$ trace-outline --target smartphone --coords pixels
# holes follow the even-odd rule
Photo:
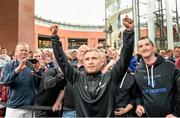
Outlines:
[[[29,58],[28,61],[26,63],[27,67],[29,67],[33,72],[35,70],[32,63],[29,61]]]
[[[39,62],[37,59],[29,59],[27,60],[33,64],[35,64]]]

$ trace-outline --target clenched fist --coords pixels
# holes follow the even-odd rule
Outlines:
[[[58,31],[58,25],[53,25],[48,29],[51,31],[52,35],[57,35]]]

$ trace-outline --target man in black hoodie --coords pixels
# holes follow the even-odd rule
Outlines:
[[[53,49],[56,59],[63,72],[64,73],[67,80],[68,81],[73,85],[75,103],[75,107],[77,114],[78,117],[96,117],[100,116],[103,117],[114,116],[115,104],[115,97],[116,87],[121,81],[121,80],[126,72],[133,52],[134,40],[134,31],[132,30],[133,26],[133,24],[132,20],[127,17],[123,20],[124,26],[125,24],[126,29],[124,32],[124,39],[123,47],[121,51],[121,57],[117,62],[111,71],[108,72],[104,74],[102,73],[101,72],[102,63],[100,53],[96,50],[90,50],[85,52],[83,60],[85,71],[84,73],[76,71],[71,64],[68,63],[67,58],[66,58],[62,48],[62,45],[57,34],[58,29],[55,27],[52,31],[53,36],[51,37]]]
[[[179,72],[175,67],[175,65],[171,62],[165,59],[159,55],[155,54],[155,47],[152,41],[147,38],[143,38],[138,41],[138,46],[139,52],[142,56],[142,60],[139,64],[135,73],[135,79],[139,89],[139,96],[136,102],[137,102],[136,114],[139,116],[158,117],[173,117],[177,114],[174,112],[176,89],[176,82],[179,77]]]

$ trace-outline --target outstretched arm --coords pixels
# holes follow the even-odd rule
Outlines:
[[[123,20],[123,23],[126,28],[126,29],[123,33],[123,46],[121,52],[120,57],[113,68],[111,72],[113,77],[111,78],[115,78],[115,80],[117,84],[121,82],[122,79],[128,68],[128,66],[130,62],[132,55],[134,47],[134,37],[133,22],[130,18],[129,19],[127,15]]]
[[[52,45],[54,54],[57,61],[65,76],[71,84],[74,84],[75,80],[74,82],[75,78],[79,78],[77,76],[77,71],[72,67],[68,61],[66,56],[63,50],[61,40],[60,42],[59,38],[57,34],[58,30],[58,27],[55,25],[50,28],[50,29],[52,33],[51,39],[52,41]]]

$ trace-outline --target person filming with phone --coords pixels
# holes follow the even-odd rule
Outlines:
[[[24,106],[30,106],[34,104],[34,101],[37,94],[37,81],[41,75],[40,74],[35,68],[35,70],[33,69],[34,67],[32,63],[27,59],[28,56],[29,46],[27,43],[21,42],[19,43],[18,43],[15,49],[15,54],[16,60],[11,62],[7,64],[6,65],[3,71],[2,77],[0,80],[0,84],[4,85],[9,87],[9,97],[7,103],[7,107],[5,117],[10,117],[8,118],[15,117],[13,118],[20,117],[32,117],[33,115],[33,111],[28,109],[23,109]]]

